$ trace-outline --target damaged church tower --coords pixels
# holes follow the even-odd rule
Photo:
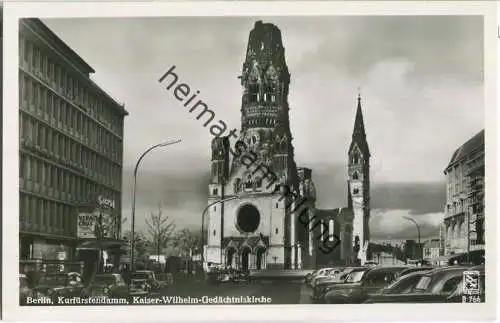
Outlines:
[[[204,233],[203,258],[205,262],[219,264],[242,270],[259,270],[269,268],[295,269],[318,268],[333,265],[346,265],[365,262],[367,245],[369,240],[369,152],[359,97],[351,146],[348,150],[347,206],[330,209],[316,209],[316,192],[311,169],[296,165],[290,127],[288,99],[290,76],[286,62],[281,32],[275,25],[257,21],[249,36],[247,49],[240,78],[243,91],[241,105],[241,129],[238,135],[232,133],[234,144],[230,143],[230,136],[214,138],[212,142],[211,175],[207,208],[203,215]]]
[[[208,223],[205,256],[207,262],[218,263],[240,269],[287,268],[297,268],[302,260],[302,249],[307,248],[307,227],[296,225],[296,217],[293,213],[293,200],[289,197],[284,197],[279,188],[284,184],[295,192],[299,191],[300,180],[295,162],[290,127],[288,97],[290,75],[285,60],[285,55],[280,30],[273,24],[257,21],[249,36],[247,51],[240,78],[243,89],[241,112],[241,130],[237,142],[245,143],[233,148],[238,155],[243,149],[249,158],[236,157],[230,154],[229,141],[225,138],[215,138],[212,143],[212,174],[209,186],[209,204],[216,203],[207,211]],[[305,241],[301,244],[300,238]]]

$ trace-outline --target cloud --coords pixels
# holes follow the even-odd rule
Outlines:
[[[411,215],[422,215],[439,212],[443,211],[446,198],[445,182],[439,182],[437,183],[381,183],[373,185],[371,193],[371,207],[375,209],[387,210],[400,209],[408,210]]]
[[[356,17],[337,17],[334,22],[321,20],[333,30],[327,33],[319,33],[319,29],[326,26],[317,27],[319,41],[309,51],[305,52],[299,66],[305,70],[316,61],[325,61],[353,75],[362,75],[376,64],[389,58],[410,60],[415,64],[411,74],[413,78],[423,77],[433,75],[451,75],[481,82],[483,78],[483,55],[479,55],[483,45],[483,21],[481,16],[358,16]],[[306,29],[303,34],[312,31]]]
[[[414,219],[420,226],[421,241],[427,238],[433,238],[439,236],[439,225],[442,223],[444,215],[442,212],[421,214],[417,216],[413,215],[411,210],[400,209],[390,210],[382,210],[374,209],[371,211],[370,226],[370,237],[373,241],[379,239],[384,240],[413,239],[418,240],[418,235],[416,225],[402,217],[409,217]]]
[[[325,16],[321,17],[266,17],[262,20],[274,23],[281,29],[287,63],[291,74],[289,115],[297,165],[312,168],[317,190],[319,208],[332,208],[346,205],[347,154],[354,121],[357,93],[360,86],[368,142],[371,150],[371,179],[372,207],[379,210],[372,223],[385,227],[393,211],[422,218],[441,213],[445,200],[443,171],[454,150],[484,127],[483,40],[482,18],[471,16]],[[152,145],[169,139],[182,138],[182,143],[152,151],[141,164],[138,186],[138,219],[154,209],[160,200],[180,225],[193,225],[199,221],[201,211],[206,204],[211,134],[157,79],[174,64],[179,80],[200,91],[199,97],[231,128],[239,128],[241,121],[241,86],[237,77],[241,73],[249,32],[258,17],[168,17],[156,18],[44,19],[48,26],[98,71],[92,77],[120,102],[124,102],[130,114],[125,120],[123,204],[124,215],[129,214],[131,201],[131,170],[142,152]]]

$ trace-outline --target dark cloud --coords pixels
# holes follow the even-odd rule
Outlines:
[[[418,216],[418,215],[443,211],[446,198],[445,182],[438,183],[373,183],[371,191],[371,207],[377,209],[405,209],[412,210],[410,214]]]
[[[445,193],[442,170],[457,147],[484,127],[483,38],[482,18],[471,16],[316,16],[312,17],[263,17],[263,21],[275,23],[281,30],[292,81],[290,88],[290,122],[298,165],[312,168],[317,191],[317,208],[333,208],[347,205],[346,177],[346,154],[352,130],[358,85],[362,87],[364,115],[372,157],[372,233],[381,237],[387,234],[404,235],[413,233],[412,224],[400,221],[402,216],[414,216],[422,222],[422,231],[431,232],[442,215]],[[88,19],[46,19],[48,26],[98,71],[93,78],[120,102],[124,102],[130,114],[125,121],[124,164],[128,169],[147,147],[170,138],[182,138],[182,143],[150,155],[141,168],[138,180],[137,217],[155,210],[159,201],[174,215],[180,226],[199,224],[201,210],[206,207],[211,135],[157,80],[160,74],[175,64],[180,80],[201,91],[200,97],[232,128],[240,125],[241,87],[236,77],[241,71],[249,32],[258,17],[168,17],[164,18]],[[123,215],[130,214],[132,177],[130,170],[125,170],[123,187]]]
[[[179,175],[157,172],[146,171],[139,171],[137,178],[136,207],[142,209],[156,210],[158,203],[162,204],[164,209],[171,210],[180,209],[184,208],[195,211],[202,210],[206,203],[208,196],[208,190],[209,172],[194,172],[190,174],[181,174]],[[133,172],[125,168],[123,178],[123,209],[131,208],[132,187],[132,176]]]
[[[418,216],[412,216],[411,210],[403,210],[399,209],[393,210],[383,210],[373,209],[371,213],[370,224],[370,235],[372,240],[403,239],[418,239],[418,232],[415,224],[404,217],[408,217],[413,218],[418,224],[420,228],[420,236],[422,240],[431,237],[435,237],[439,236],[439,227],[443,220],[443,213],[434,213],[422,214]]]

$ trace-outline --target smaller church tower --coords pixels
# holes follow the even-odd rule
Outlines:
[[[353,245],[353,261],[364,263],[366,260],[364,255],[369,239],[370,196],[370,179],[369,175],[370,161],[370,153],[366,137],[363,117],[361,105],[361,98],[358,94],[357,107],[351,143],[348,152],[348,207],[353,210],[354,216],[352,235]]]
[[[210,204],[214,202],[225,198],[225,186],[229,173],[229,155],[230,143],[228,137],[217,137],[212,140],[211,176],[209,187],[209,194],[208,203]],[[207,244],[204,251],[206,258],[216,262],[222,262],[222,245],[224,222],[224,208],[219,205],[213,205],[207,212],[208,219],[206,228]]]

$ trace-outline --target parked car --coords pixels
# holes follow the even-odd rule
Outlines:
[[[349,283],[347,279],[345,284],[339,284],[331,286],[329,291],[324,296],[326,303],[333,304],[362,303],[368,299],[370,294],[373,294],[392,283],[396,278],[398,274],[408,267],[399,267],[395,266],[393,267],[372,267],[365,271],[358,274],[358,276],[362,276],[355,281],[357,282]]]
[[[126,284],[123,278],[120,274],[114,273],[107,273],[103,274],[98,274],[90,285],[81,292],[83,297],[107,296],[111,298],[129,298],[129,293]]]
[[[19,280],[20,286],[19,293],[20,305],[26,305],[27,299],[29,297],[34,297],[33,289],[29,288],[28,279],[25,274],[20,274],[19,276]]]
[[[313,283],[312,281],[312,286],[313,288],[319,283],[326,280],[337,279],[341,274],[343,270],[343,268],[336,268],[328,271],[323,275],[317,276],[315,277]]]
[[[335,268],[323,268],[319,270],[318,270],[314,276],[312,276],[309,282],[309,284],[311,287],[315,285],[314,284],[315,280],[319,277],[325,277],[330,271],[334,269]]]
[[[433,267],[412,267],[404,270],[398,274],[398,277],[401,277],[414,272],[427,271],[434,269]]]
[[[363,273],[370,269],[367,267],[348,267],[343,270],[339,275],[332,278],[328,280],[324,280],[318,283],[313,289],[311,296],[312,301],[315,303],[325,303],[324,295],[330,290],[332,286],[339,284],[356,282],[358,278],[360,279]]]
[[[132,273],[130,280],[129,289],[129,293],[134,296],[140,296],[147,295],[153,291],[159,290],[161,288],[161,284],[157,281],[155,275],[153,271],[142,270]]]
[[[462,280],[463,272],[469,269],[469,267],[457,265],[430,270],[424,274],[411,292],[407,293],[391,294],[384,294],[374,295],[370,298],[373,303],[436,303],[449,302],[448,298],[454,293]]]
[[[363,303],[374,303],[373,299],[377,299],[377,297],[383,297],[386,295],[403,294],[407,294],[413,292],[414,288],[418,283],[421,278],[429,270],[424,270],[422,271],[416,271],[409,273],[405,275],[400,275],[393,283],[386,287],[380,290],[378,293],[369,295],[369,298]]]
[[[318,271],[319,270],[314,270],[314,271],[307,274],[306,275],[304,279],[305,282],[308,286],[310,283],[311,279],[315,276]]]
[[[72,272],[70,273],[62,273],[46,274],[40,277],[38,284],[33,290],[35,297],[39,298],[44,297],[50,297],[55,303],[59,296],[68,297],[80,296],[84,287],[80,273]]]

